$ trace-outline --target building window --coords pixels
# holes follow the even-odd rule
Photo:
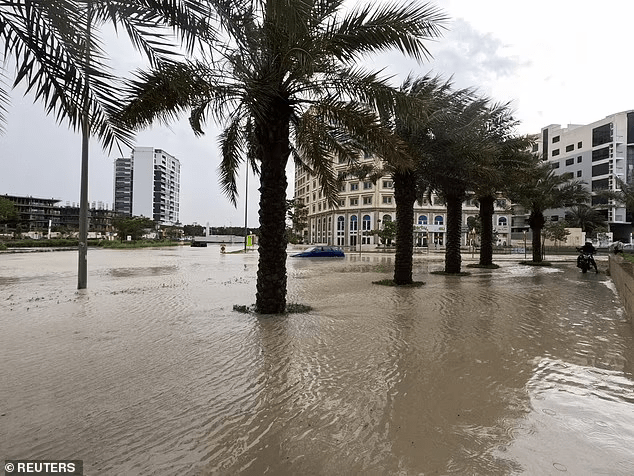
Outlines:
[[[592,151],[592,162],[608,159],[610,156],[610,147],[603,147],[603,148],[595,150]]]
[[[340,192],[345,192],[346,190],[346,184],[344,183],[342,183],[340,187]]]
[[[569,158],[570,159],[566,159],[565,163],[567,167],[568,166],[573,165],[575,161],[575,159],[573,158]]]
[[[583,159],[583,157],[582,156],[578,156],[577,159],[577,163],[582,163]]]
[[[506,226],[508,222],[506,217],[499,217],[498,220],[498,226]]]
[[[391,196],[383,196],[382,199],[382,203],[385,204],[392,204],[393,200],[393,197]]]
[[[596,128],[592,130],[592,146],[595,147],[612,141],[613,139],[612,133],[613,129],[612,123],[609,123],[602,126]]]
[[[440,216],[436,216],[434,222],[435,225],[443,225],[444,221],[443,217],[439,215]]]
[[[367,182],[367,181],[363,183],[363,187],[365,191],[366,190],[372,189],[372,182]]]
[[[383,221],[384,223],[388,222],[391,222],[392,220],[392,219],[391,215],[387,215],[387,214],[383,216]]]
[[[357,206],[359,203],[358,198],[350,198],[350,206]]]
[[[532,148],[532,152],[534,153],[538,152],[538,145],[536,144],[534,144]]]
[[[359,189],[359,184],[357,183],[351,183],[350,185],[350,189],[351,191],[355,191]]]
[[[340,207],[345,207],[345,199],[339,199],[339,201],[338,202]]]
[[[558,156],[560,152],[559,149],[556,149],[552,151],[552,157]]]
[[[574,150],[574,144],[569,144],[571,145],[567,145],[565,150],[567,151],[565,152],[570,152]]]
[[[357,233],[358,229],[357,216],[353,214],[350,218],[350,219],[349,242],[350,246],[356,246],[357,242]]]
[[[556,136],[552,138],[552,143],[556,143],[560,141],[560,136]]]
[[[592,192],[596,191],[605,190],[609,189],[609,181],[607,178],[605,179],[596,180],[592,181]]]
[[[579,143],[578,141],[577,147],[578,149],[582,148],[583,144],[581,140]]]
[[[578,172],[577,170],[577,176],[576,174],[577,178],[583,177],[582,176],[582,172],[580,169]]]
[[[427,216],[425,215],[420,215],[418,218],[418,225],[426,225],[427,223]]]
[[[371,219],[369,215],[365,215],[363,216],[362,225],[362,229],[363,233],[362,238],[362,244],[369,244],[371,243],[371,239],[372,237],[369,232],[371,231]]]
[[[607,161],[606,163],[595,165],[592,168],[592,177],[600,176],[609,174],[609,169],[610,165]]]
[[[383,180],[382,185],[383,188],[393,188],[393,181],[391,180]]]
[[[551,164],[553,169],[558,169],[560,166],[559,162],[554,162]]]
[[[552,215],[551,217],[551,221],[555,222],[560,220],[558,215]]]
[[[342,215],[337,218],[337,245],[339,246],[343,246],[345,241],[345,219]]]
[[[363,197],[363,204],[366,205],[371,205],[372,203],[372,198],[371,196],[369,197]]]

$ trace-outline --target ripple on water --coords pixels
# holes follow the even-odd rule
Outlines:
[[[380,255],[315,262],[288,259],[288,301],[314,306],[310,313],[263,317],[232,312],[233,305],[254,303],[258,254],[220,255],[218,248],[128,252],[106,250],[89,254],[89,289],[75,291],[76,256],[64,267],[62,258],[2,262],[0,273],[23,281],[7,285],[12,296],[0,301],[0,358],[7,370],[0,391],[0,420],[8,437],[1,442],[8,455],[34,458],[61,455],[83,459],[95,474],[417,474],[556,474],[565,468],[569,474],[586,474],[581,466],[618,475],[631,463],[632,422],[625,416],[632,406],[631,360],[632,335],[604,275],[582,277],[569,265],[550,270],[510,265],[457,278],[429,274],[443,263],[416,258],[415,279],[428,283],[418,288],[396,288],[371,284],[392,274],[392,263]]]

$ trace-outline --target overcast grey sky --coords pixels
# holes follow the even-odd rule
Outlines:
[[[408,74],[421,75],[430,71],[453,77],[457,87],[477,87],[481,93],[501,102],[511,101],[517,118],[521,120],[520,133],[538,133],[542,127],[551,124],[581,124],[593,122],[613,113],[634,108],[631,96],[630,23],[634,15],[634,3],[630,0],[611,0],[601,3],[580,2],[572,0],[478,0],[440,0],[433,2],[450,16],[449,29],[442,38],[428,45],[434,58],[431,62],[419,65],[395,53],[384,54],[370,61],[374,68],[384,68],[399,85]],[[0,194],[30,195],[78,203],[81,150],[81,137],[45,115],[42,105],[17,93],[8,112],[7,132],[0,137]],[[160,125],[137,135],[137,145],[163,149],[181,160],[181,194],[180,217],[183,224],[208,222],[213,226],[231,225],[240,226],[244,223],[244,185],[235,209],[219,191],[216,169],[219,163],[216,127],[209,126],[204,137],[196,138],[184,118],[168,128]],[[113,162],[119,154],[105,155],[96,142],[91,146],[89,200],[113,204]],[[248,197],[248,226],[258,226],[258,182],[250,175]],[[117,54],[119,68],[132,69],[138,60],[137,54]],[[293,191],[293,168],[289,166],[289,196]],[[244,184],[244,172],[239,179]]]

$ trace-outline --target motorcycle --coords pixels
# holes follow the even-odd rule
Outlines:
[[[591,253],[587,253],[581,248],[577,246],[576,250],[580,253],[577,259],[577,267],[581,269],[582,273],[586,273],[590,268],[594,266],[593,262],[594,262],[593,258]]]

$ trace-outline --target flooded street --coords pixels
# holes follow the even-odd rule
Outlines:
[[[427,282],[420,288],[394,288],[371,284],[393,274],[393,254],[351,254],[342,259],[288,259],[288,301],[313,306],[310,313],[271,317],[258,317],[233,311],[233,304],[254,304],[258,253],[220,255],[218,246],[148,250],[89,250],[87,290],[76,291],[77,253],[71,252],[0,254],[0,459],[82,459],[85,475],[437,475],[634,475],[634,334],[611,281],[605,274],[583,274],[569,261],[542,268],[527,267],[506,259],[498,270],[470,269],[470,276],[450,277],[429,273],[444,268],[441,256],[416,255],[414,279]]]

